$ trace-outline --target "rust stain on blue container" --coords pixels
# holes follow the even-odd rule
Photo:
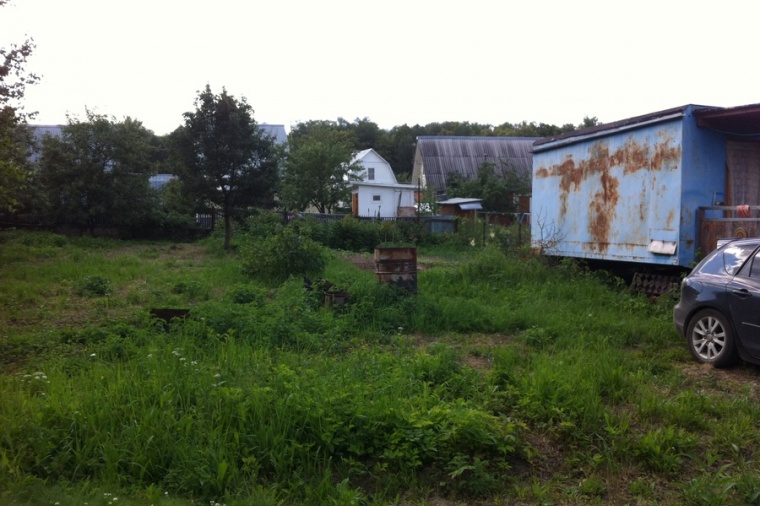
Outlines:
[[[375,248],[375,254],[376,276],[379,281],[390,284],[407,291],[411,293],[417,293],[417,255],[416,248],[394,247]]]
[[[588,156],[576,163],[572,154],[568,154],[563,162],[546,167],[539,167],[535,173],[535,177],[540,179],[554,177],[559,178],[559,213],[561,220],[568,215],[568,197],[575,192],[588,191],[589,187],[583,186],[585,181],[593,180],[599,183],[596,190],[588,194],[587,223],[587,231],[591,240],[584,245],[591,251],[598,253],[605,253],[613,241],[613,228],[618,220],[632,218],[616,216],[621,196],[619,178],[612,172],[615,168],[618,174],[621,167],[624,178],[642,170],[646,170],[654,173],[670,167],[679,162],[681,155],[681,145],[673,145],[674,139],[666,132],[659,132],[659,141],[652,147],[637,142],[633,137],[629,137],[623,145],[610,152],[608,141],[602,140],[592,143],[588,149]],[[644,206],[648,199],[642,199],[638,217],[643,220],[645,212]],[[667,222],[671,224],[675,215],[669,212]]]

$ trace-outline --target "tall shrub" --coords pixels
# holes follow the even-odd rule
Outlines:
[[[241,256],[241,262],[245,274],[270,283],[278,283],[286,280],[291,276],[320,276],[324,270],[327,260],[327,254],[324,248],[314,241],[298,234],[289,228],[284,228],[273,235],[259,241],[255,241],[244,247]]]

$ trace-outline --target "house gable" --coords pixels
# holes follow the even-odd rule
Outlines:
[[[356,154],[352,161],[361,164],[364,170],[357,174],[363,182],[381,184],[396,184],[397,180],[389,163],[376,152],[372,149],[366,149]]]
[[[415,194],[416,186],[398,183],[389,163],[372,149],[367,149],[356,154],[352,161],[360,164],[363,169],[356,174],[361,179],[352,183],[352,208],[354,215],[364,217],[395,218],[399,216],[409,216],[414,214]]]

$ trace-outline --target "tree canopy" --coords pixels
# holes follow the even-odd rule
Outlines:
[[[25,72],[26,59],[33,53],[34,44],[31,38],[20,44],[11,44],[7,47],[0,47],[0,210],[12,210],[18,203],[18,195],[25,187],[30,177],[30,173],[27,154],[32,142],[31,134],[26,126],[26,120],[34,114],[24,113],[23,102],[26,86],[34,84],[40,79],[37,75]],[[0,0],[0,8],[6,4],[8,0]]]
[[[218,207],[223,212],[225,231],[224,247],[229,250],[232,230],[232,217],[236,208],[255,205],[268,206],[273,205],[278,173],[278,151],[273,141],[255,122],[252,109],[245,98],[238,100],[223,88],[221,94],[214,94],[208,84],[195,100],[195,111],[184,113],[185,123],[173,135],[174,145],[183,165],[180,176],[184,187],[198,199]]]
[[[289,141],[293,147],[316,130],[331,130],[342,133],[355,151],[372,148],[390,163],[398,181],[409,181],[412,173],[417,136],[491,136],[514,137],[545,137],[555,135],[598,124],[598,118],[586,116],[579,125],[567,124],[560,126],[551,124],[522,121],[518,123],[505,122],[497,126],[486,124],[466,122],[449,121],[410,126],[406,124],[394,127],[389,130],[382,129],[368,118],[355,119],[352,123],[340,117],[336,121],[326,120],[312,120],[296,124],[290,130]]]
[[[349,201],[351,193],[348,182],[356,177],[352,174],[358,169],[358,164],[350,164],[354,152],[351,135],[344,131],[335,130],[322,126],[312,129],[309,133],[296,137],[291,145],[283,173],[281,197],[289,207],[301,210],[311,205],[321,213],[331,213],[339,203]]]
[[[516,170],[508,164],[504,163],[497,165],[491,162],[484,162],[479,169],[477,177],[468,179],[457,173],[450,175],[447,187],[448,197],[469,197],[482,199],[483,206],[486,211],[499,212],[514,212],[517,208],[516,197],[530,192],[531,186],[530,176],[518,174]]]
[[[70,118],[68,125],[63,127],[61,138],[48,136],[43,141],[40,163],[40,179],[47,196],[46,203],[49,218],[54,222],[87,229],[94,236],[96,226],[115,226],[119,228],[137,227],[148,218],[155,205],[148,181],[153,169],[151,158],[153,151],[152,144],[153,133],[145,128],[141,122],[128,118],[118,122],[88,110],[85,122]]]

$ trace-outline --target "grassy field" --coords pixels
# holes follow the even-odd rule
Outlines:
[[[319,290],[305,290],[302,277],[274,284],[248,276],[238,253],[224,254],[213,239],[194,244],[136,243],[64,237],[45,233],[1,232],[0,249],[0,504],[68,505],[429,504],[676,504],[709,505],[760,504],[758,369],[749,365],[719,371],[693,364],[671,323],[672,297],[653,302],[630,293],[608,274],[588,272],[567,261],[553,266],[529,254],[490,247],[419,248],[418,296],[406,296],[376,281],[368,255],[330,251],[324,277],[349,294],[349,305],[327,307]],[[150,308],[188,308],[189,318],[164,325],[148,317]]]

